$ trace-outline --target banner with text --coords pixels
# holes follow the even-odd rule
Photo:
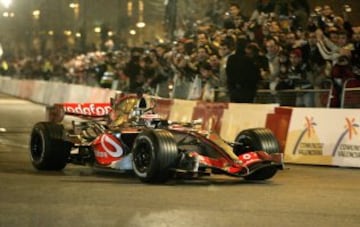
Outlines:
[[[360,111],[357,109],[326,109],[294,108],[293,110],[287,137],[285,152],[285,161],[293,163],[330,165],[354,167],[360,167],[360,135],[358,131],[360,120]]]

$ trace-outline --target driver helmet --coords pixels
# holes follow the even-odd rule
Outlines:
[[[140,97],[136,104],[135,105],[130,115],[132,117],[140,117],[143,113],[144,115],[144,113],[147,108],[147,102],[145,98],[144,97]]]

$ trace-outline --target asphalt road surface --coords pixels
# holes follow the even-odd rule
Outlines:
[[[63,172],[37,172],[30,164],[28,152],[29,133],[33,124],[44,119],[44,106],[0,94],[0,226],[29,226],[33,227],[52,226],[108,226],[181,227],[264,226],[360,226],[360,169],[295,165],[287,165],[287,169],[278,173],[274,178],[267,182],[257,183],[226,177],[209,177],[202,180],[188,181],[183,180],[171,181],[164,185],[146,185],[141,183],[131,174],[118,174],[100,171],[80,166],[68,165]]]

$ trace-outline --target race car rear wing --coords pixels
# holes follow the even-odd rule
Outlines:
[[[110,102],[106,103],[57,103],[51,106],[46,106],[46,121],[57,123],[63,121],[65,115],[71,115],[80,117],[93,118],[97,118],[106,117],[113,112],[114,107],[119,103],[128,98],[135,97],[139,97],[139,94],[126,94],[122,92],[116,92],[114,97],[110,98]]]
[[[116,115],[116,106],[128,99],[135,98],[141,100],[145,100],[142,93],[130,94],[126,94],[122,92],[116,92],[114,97],[112,97],[108,103],[58,103],[51,106],[46,106],[46,120],[51,122],[58,123],[62,121],[66,115],[71,115],[88,118],[93,118],[110,117],[110,121],[115,119],[113,115]],[[152,108],[154,108],[156,104],[152,103]]]
[[[86,117],[95,118],[108,116],[112,109],[111,104],[109,103],[59,103],[52,106],[50,106],[46,107],[46,120],[52,122],[58,123],[62,121],[64,119],[65,115],[72,115],[82,117]]]

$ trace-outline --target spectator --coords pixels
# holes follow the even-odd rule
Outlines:
[[[289,62],[289,53],[285,50],[281,50],[279,53],[279,74],[277,78],[276,79],[276,85],[275,89],[278,90],[291,89],[294,87],[290,86],[290,85],[288,77],[289,67],[290,63]]]
[[[197,48],[199,48],[201,47],[205,49],[208,54],[211,54],[215,52],[215,48],[210,41],[209,37],[208,36],[205,32],[199,32],[197,35]]]
[[[307,33],[307,44],[303,47],[304,55],[303,59],[307,62],[306,63],[309,67],[309,69],[313,76],[314,80],[314,89],[326,89],[331,88],[330,79],[329,81],[331,68],[332,66],[330,62],[325,60],[322,56],[317,46],[317,41],[315,31],[310,31],[312,32]],[[323,106],[320,93],[315,93],[315,102],[316,100],[315,106]]]
[[[203,101],[207,101],[214,102],[216,99],[216,91],[218,87],[219,82],[219,78],[218,77],[214,72],[212,66],[208,63],[206,62],[200,65],[200,71],[202,82],[202,94],[201,98]]]
[[[266,71],[261,74],[263,82],[264,81],[268,81],[270,90],[271,89],[275,89],[276,83],[277,83],[276,79],[278,78],[280,71],[280,67],[279,54],[281,50],[281,48],[278,44],[275,38],[271,37],[270,37],[265,40],[265,44],[266,50],[267,52],[265,56],[267,57],[269,66],[268,67],[269,71]]]
[[[192,18],[183,25],[183,32],[176,34],[180,36],[179,42],[160,44],[153,44],[147,41],[142,48],[134,48],[130,51],[124,46],[118,50],[112,49],[113,56],[110,60],[107,54],[99,51],[76,56],[70,52],[63,56],[55,58],[50,58],[51,54],[47,54],[43,57],[26,58],[18,59],[12,56],[2,56],[8,63],[2,70],[9,74],[15,74],[14,70],[29,78],[44,79],[42,72],[46,68],[46,78],[62,77],[66,76],[66,82],[81,83],[97,87],[105,72],[111,71],[119,81],[117,88],[127,91],[136,91],[138,87],[147,88],[149,93],[164,97],[170,97],[170,91],[174,98],[189,98],[196,99],[201,98],[201,94],[197,97],[189,95],[193,91],[192,87],[204,89],[206,85],[205,74],[209,74],[204,67],[210,63],[213,74],[219,78],[216,88],[220,92],[215,95],[214,101],[221,101],[252,102],[252,97],[256,89],[250,89],[257,77],[255,72],[258,68],[261,76],[259,89],[304,89],[302,82],[307,81],[316,88],[324,88],[323,83],[331,80],[339,86],[343,85],[343,78],[340,74],[349,75],[348,70],[352,69],[353,75],[344,77],[360,76],[360,28],[351,28],[346,14],[341,17],[335,15],[330,5],[325,5],[315,14],[308,17],[309,26],[304,25],[304,16],[309,12],[305,0],[276,1],[272,0],[258,0],[254,11],[249,20],[242,14],[239,4],[232,4],[228,6],[222,1],[217,0],[211,8],[217,10],[214,15],[221,16],[225,15],[221,21],[211,24],[214,18],[209,18],[198,20]],[[245,39],[252,42],[245,48],[246,56],[239,50],[234,55],[235,43],[240,38],[239,44]],[[312,101],[301,95],[294,95],[298,102],[294,99],[291,105],[299,105],[310,106]],[[111,48],[120,47],[114,39],[114,44]],[[340,106],[338,101],[332,106]],[[115,52],[122,53],[120,58]],[[227,11],[219,12],[227,7]],[[95,78],[90,84],[90,78]],[[251,73],[242,73],[247,70]],[[211,11],[206,15],[212,15]],[[347,65],[343,63],[350,61]],[[220,26],[218,30],[216,24]],[[66,69],[65,73],[61,72]]]
[[[334,86],[333,97],[331,101],[331,107],[340,107],[341,102],[341,98],[343,87],[346,81],[350,79],[356,79],[354,72],[352,70],[351,62],[349,57],[345,55],[339,57],[338,61],[336,63],[333,67],[331,73],[331,78],[333,81]],[[355,81],[351,81],[351,83],[349,87],[352,86],[358,86],[360,85],[358,80],[353,80]]]
[[[221,55],[219,74],[219,80],[218,93],[216,101],[223,102],[227,102],[229,101],[229,97],[227,89],[227,80],[226,69],[227,63],[229,56],[233,54],[234,52],[235,41],[232,36],[226,36],[223,40],[220,45],[219,51],[220,57]]]
[[[327,33],[334,25],[335,23],[335,19],[336,17],[332,8],[330,5],[324,5],[321,10],[321,14],[319,18],[318,17],[319,21],[317,23],[318,27],[322,30]]]
[[[252,103],[256,95],[257,87],[258,83],[260,79],[260,70],[250,58],[245,55],[245,48],[247,44],[247,40],[243,39],[237,40],[237,45],[235,53],[228,58],[226,69],[227,77],[227,82],[230,99],[231,102],[242,103]]]
[[[263,79],[265,76],[265,75],[269,70],[269,65],[268,60],[263,54],[260,49],[260,48],[257,43],[253,42],[251,42],[246,46],[245,51],[246,55],[251,59],[260,70],[260,73],[261,77],[258,86],[258,88],[264,89],[269,88],[269,86],[268,81]]]
[[[192,41],[186,40],[181,40],[176,43],[176,48],[173,54],[171,63],[174,71],[174,77],[172,83],[173,83],[172,98],[185,99],[189,96],[188,95],[190,86],[195,73],[190,66],[190,62],[191,58],[189,54],[191,54],[192,50]]]
[[[356,27],[353,29],[352,40],[353,48],[351,57],[352,61],[353,69],[354,74],[359,78],[360,78],[360,27]]]
[[[157,83],[156,79],[156,75],[158,64],[156,57],[156,51],[154,50],[146,50],[143,56],[141,57],[140,64],[142,66],[144,77],[144,83],[143,87],[145,92],[150,94],[154,94],[155,92],[156,87]]]
[[[317,46],[320,52],[320,53],[325,60],[328,60],[332,62],[332,66],[333,65],[336,63],[337,59],[340,55],[339,52],[339,48],[336,44],[338,37],[336,32],[336,40],[333,35],[333,37],[331,41],[328,37],[326,37],[321,29],[317,29],[316,32],[317,42]]]
[[[291,0],[289,4],[289,10],[291,15],[292,25],[292,30],[305,27],[307,23],[309,15],[309,8],[308,1],[304,0]]]
[[[301,49],[295,49],[290,52],[289,57],[289,63],[288,76],[290,86],[296,90],[313,89],[313,80],[312,75],[305,61],[303,61]],[[296,97],[296,101],[295,106],[314,107],[314,94],[310,92],[303,93],[298,93]]]
[[[156,85],[156,90],[155,94],[158,96],[163,97],[170,97],[170,95],[169,84],[173,77],[173,71],[170,66],[169,61],[170,61],[170,57],[166,55],[167,51],[167,47],[164,45],[159,44],[156,48],[157,71],[155,74],[155,78],[157,86]]]
[[[243,16],[241,12],[240,5],[236,3],[231,3],[229,7],[229,10],[225,13],[224,22],[224,28],[227,29],[233,29],[241,27],[240,23],[241,24],[243,24],[246,20],[245,16]]]
[[[129,92],[135,92],[144,85],[144,78],[142,68],[140,64],[140,57],[141,53],[139,49],[133,49],[131,54],[131,58],[125,66],[124,73],[129,79]]]
[[[320,29],[319,28],[316,32],[317,38],[318,40],[317,45],[321,54],[325,60],[329,60],[333,62],[332,63],[334,66],[336,64],[339,57],[343,55],[350,56],[353,49],[353,48],[352,44],[348,42],[347,36],[345,32],[343,32],[337,33],[337,39],[330,40],[330,39],[326,37]]]

